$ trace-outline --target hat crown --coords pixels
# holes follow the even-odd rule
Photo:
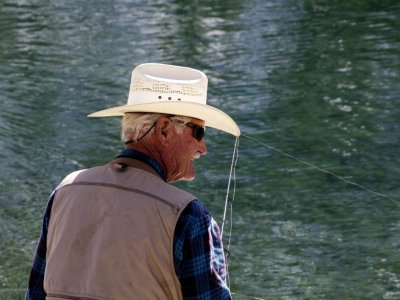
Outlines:
[[[191,68],[164,64],[148,63],[137,66],[134,70],[133,69],[127,105],[135,105],[135,104],[177,101],[192,102],[202,104],[206,104],[207,96],[207,85],[208,81],[206,75],[202,72]]]

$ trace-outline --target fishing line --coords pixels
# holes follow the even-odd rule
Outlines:
[[[223,235],[225,222],[226,220],[226,216],[228,205],[229,203],[234,201],[229,198],[230,186],[232,179],[232,174],[235,174],[235,171],[238,153],[239,139],[239,137],[236,137],[234,148],[232,156],[232,159],[230,171],[226,196],[224,209],[222,222],[221,229],[221,240]]]
[[[232,206],[233,206],[236,189],[236,166],[238,158],[239,142],[239,137],[236,137],[232,158],[231,166],[225,202],[223,217],[221,229],[221,238],[222,240],[228,207],[229,205],[230,211],[230,226],[229,230],[228,239],[227,254],[229,255],[232,233],[233,215],[233,211]],[[374,191],[362,185],[344,178],[336,174],[331,171],[321,168],[311,163],[305,161],[297,157],[287,153],[279,149],[269,145],[253,137],[243,134],[241,135],[255,142],[264,147],[272,150],[297,161],[323,173],[330,175],[339,180],[348,184],[355,186],[372,194],[377,196],[382,197],[391,201],[396,205],[400,207],[400,202],[387,195]],[[232,295],[234,295],[256,300],[264,300],[263,298],[234,293],[232,291]],[[226,258],[227,278],[227,284],[230,289],[230,284],[227,259]],[[231,198],[229,198],[230,190],[230,185],[233,180],[233,193]]]
[[[357,187],[377,196],[379,196],[387,199],[391,201],[395,204],[400,207],[400,202],[387,195],[374,191],[362,185],[352,181],[346,179],[328,170],[324,169],[321,168],[315,165],[298,158],[272,146],[268,145],[253,137],[243,134],[241,135],[253,141],[254,141],[263,146],[270,149],[275,151],[281,154],[297,161],[310,167],[319,171],[330,175],[346,183]]]
[[[232,158],[228,184],[225,202],[223,217],[221,228],[221,241],[223,235],[226,218],[226,214],[229,206],[230,211],[230,215],[228,241],[228,246],[224,250],[226,254],[226,279],[228,287],[230,288],[230,284],[229,271],[228,261],[227,257],[229,256],[230,250],[231,241],[233,224],[233,210],[232,208],[234,200],[236,189],[236,166],[238,158],[239,138],[240,137],[236,137]],[[233,192],[232,197],[229,197],[230,191],[230,185],[233,179]]]

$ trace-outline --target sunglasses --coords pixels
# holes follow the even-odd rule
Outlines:
[[[185,125],[192,128],[192,133],[194,138],[198,140],[200,142],[203,138],[205,134],[205,127],[199,126],[192,123],[187,123],[183,125]]]
[[[192,128],[192,133],[194,138],[200,142],[203,138],[205,134],[205,128],[201,126],[196,125],[192,123],[187,123],[183,125],[185,125]],[[157,121],[153,123],[153,124],[142,136],[137,139],[137,141],[139,141],[145,137],[155,126],[157,122]],[[125,142],[125,144],[128,144],[133,142],[133,140],[128,140],[130,141]]]

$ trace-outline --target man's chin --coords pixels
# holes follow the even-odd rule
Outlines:
[[[186,179],[184,180],[186,181],[193,181],[195,179],[195,175],[194,175],[190,177]]]
[[[181,178],[177,180],[178,182],[178,180],[187,181],[193,181],[195,178],[195,174],[191,175],[188,175]]]
[[[195,178],[195,173],[194,171],[189,174],[173,176],[170,177],[173,177],[168,180],[167,181],[171,183],[173,182],[182,181],[193,181]]]
[[[190,171],[189,169],[184,176],[183,175],[181,180],[188,181],[192,181],[194,180],[196,175],[195,170],[193,165],[191,169],[190,167]]]

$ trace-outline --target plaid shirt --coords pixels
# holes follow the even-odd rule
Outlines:
[[[204,206],[197,200],[192,200],[181,214],[177,223],[174,234],[174,261],[176,274],[182,287],[183,299],[231,299],[230,292],[226,284],[226,269],[223,248],[221,240],[220,231],[215,221]],[[47,235],[52,206],[56,193],[54,191],[50,196],[45,214],[43,220],[42,232],[34,259],[25,300],[45,300],[46,295],[43,285],[46,266]],[[129,157],[140,160],[147,163],[155,169],[161,177],[165,179],[164,173],[158,163],[153,159],[135,151],[129,150],[124,150],[119,157]]]

